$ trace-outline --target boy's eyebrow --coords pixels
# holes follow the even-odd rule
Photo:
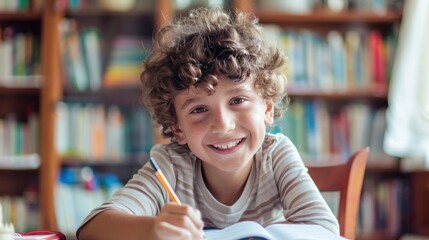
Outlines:
[[[244,92],[252,92],[252,90],[242,87],[238,87],[228,90],[227,93],[228,95],[232,95]],[[182,104],[181,109],[182,110],[186,108],[189,105],[193,103],[198,101],[201,97],[194,97],[192,98],[186,99],[186,101]]]
[[[196,99],[198,98],[189,98],[191,99],[187,99],[183,104],[181,107],[181,110],[185,109],[187,106],[197,101]]]

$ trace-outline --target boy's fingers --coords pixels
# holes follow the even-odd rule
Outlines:
[[[158,236],[162,236],[162,240],[165,236],[169,236],[171,235],[175,237],[170,239],[185,239],[204,239],[204,232],[200,229],[194,224],[189,216],[177,214],[174,214],[170,213],[159,214],[159,221],[157,229]]]
[[[188,205],[181,205],[174,203],[167,203],[163,208],[160,215],[162,215],[162,221],[178,227],[188,231],[192,234],[192,239],[203,239],[204,234],[203,229],[204,225],[202,220],[200,211]]]
[[[188,205],[179,205],[175,203],[169,203],[165,205],[166,211],[172,214],[188,216],[193,223],[196,227],[198,229],[202,229],[204,225],[201,218],[201,213],[199,210],[195,209]]]
[[[186,240],[189,239],[196,239],[199,237],[194,237],[191,232],[187,229],[175,226],[176,225],[163,221],[165,222],[161,222],[159,227],[162,234],[161,239],[180,239]]]
[[[198,239],[202,238],[203,234],[203,233],[202,229],[199,229],[192,221],[189,216],[181,215],[170,215],[170,217],[164,221],[180,228],[185,229],[191,233],[193,237],[192,239]]]
[[[204,225],[203,221],[202,220],[202,216],[201,212],[197,209],[196,210],[196,215],[197,213],[196,219],[197,219],[199,220],[195,223],[197,227],[201,230],[203,229]]]

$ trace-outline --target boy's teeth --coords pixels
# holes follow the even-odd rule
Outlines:
[[[234,141],[224,144],[213,145],[215,148],[220,149],[227,149],[235,146],[239,144],[241,140],[238,140]]]

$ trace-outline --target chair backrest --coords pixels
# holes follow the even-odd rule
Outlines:
[[[366,165],[369,151],[369,146],[358,151],[351,156],[346,163],[338,165],[318,166],[307,165],[310,175],[321,192],[327,192],[336,191],[340,193],[340,197],[337,217],[340,225],[340,232],[341,236],[351,239],[355,239],[355,232],[360,199]]]

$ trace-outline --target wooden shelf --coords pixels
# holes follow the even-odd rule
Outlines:
[[[138,156],[131,156],[123,159],[117,160],[111,160],[107,159],[101,160],[87,160],[72,158],[62,158],[61,167],[74,168],[91,167],[95,172],[99,172],[108,173],[108,172],[115,173],[119,178],[122,183],[125,183],[132,178],[133,174],[137,173],[138,170],[148,161],[149,157],[147,154],[142,154]]]
[[[29,88],[27,89],[34,88],[41,88],[43,77],[40,75],[31,75],[27,76],[15,76],[4,78],[5,77],[0,78],[0,88],[24,88],[22,89]]]
[[[0,86],[0,95],[3,96],[7,96],[9,95],[14,96],[18,95],[23,96],[21,95],[32,96],[38,96],[40,93],[40,88],[34,87],[20,87],[14,88],[16,87],[10,88],[12,87],[6,87]]]
[[[400,238],[400,236],[385,232],[381,231],[376,231],[372,233],[359,234],[358,232],[356,239],[359,240],[376,240],[374,239],[381,240],[396,240]]]
[[[259,19],[261,23],[281,24],[298,23],[321,23],[319,24],[328,23],[353,23],[357,22],[367,24],[391,24],[400,21],[402,17],[401,13],[394,12],[380,13],[375,13],[359,11],[350,11],[334,12],[326,10],[319,10],[312,12],[308,14],[293,14],[277,11],[260,10],[256,10],[255,14]]]
[[[5,183],[9,182],[10,183],[13,178],[13,184],[0,184],[0,191],[1,195],[19,196],[23,194],[23,193],[31,183],[37,183],[38,173],[38,169],[0,169],[0,182]]]
[[[0,169],[5,170],[34,170],[39,169],[40,165],[40,158],[38,154],[28,154],[28,155],[6,156],[0,156]]]
[[[386,165],[382,165],[382,164],[377,165],[371,164],[373,165],[367,165],[366,172],[366,173],[371,174],[400,174],[401,172],[399,165],[399,164]]]
[[[111,166],[115,167],[115,166],[119,167],[124,166],[136,166],[136,165],[140,166],[148,161],[150,155],[142,153],[135,156],[130,156],[123,159],[86,159],[67,157],[63,157],[61,162],[63,166],[90,166],[94,167],[99,166]]]
[[[84,9],[80,10],[76,10],[68,11],[66,12],[66,16],[76,18],[97,17],[148,17],[153,18],[154,15],[152,10],[150,9],[133,9],[129,11],[116,11],[100,9]]]
[[[129,86],[125,87],[103,88],[98,91],[82,91],[64,90],[63,99],[66,101],[86,102],[103,103],[108,104],[112,104],[130,106],[140,106],[140,93],[141,89],[140,86]]]
[[[40,20],[42,17],[42,13],[40,12],[36,12],[27,11],[23,12],[0,12],[0,21],[5,21],[3,20],[12,21],[31,21]]]
[[[41,98],[41,89],[37,88],[14,88],[4,87],[0,86],[0,118],[4,116],[12,113],[18,116],[26,116],[30,113],[38,112],[40,107],[39,102]]]
[[[330,100],[357,100],[362,99],[371,100],[386,101],[388,94],[387,90],[380,91],[370,90],[356,90],[334,91],[307,90],[301,89],[293,89],[288,90],[289,96],[295,98],[306,98],[310,99],[319,98]]]

